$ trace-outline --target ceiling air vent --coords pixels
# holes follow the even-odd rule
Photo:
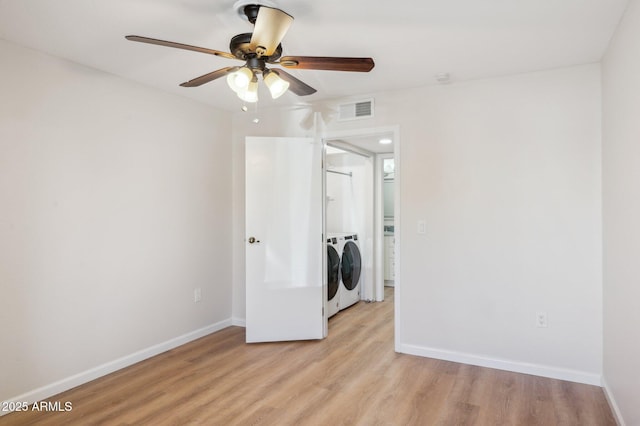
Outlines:
[[[339,106],[339,116],[338,120],[343,121],[354,120],[373,117],[373,99],[349,103],[341,104]]]

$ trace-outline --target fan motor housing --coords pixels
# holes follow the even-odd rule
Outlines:
[[[233,37],[230,42],[230,51],[237,59],[246,60],[253,56],[257,53],[251,50],[250,44],[252,36],[252,33],[242,33]],[[261,56],[267,62],[273,62],[279,59],[282,53],[282,46],[280,43],[271,56]]]
[[[233,37],[230,42],[230,50],[233,55],[239,59],[245,60],[247,55],[250,50],[250,42],[252,34],[250,33],[242,33],[244,34],[239,34]]]

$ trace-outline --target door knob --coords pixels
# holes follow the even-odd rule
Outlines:
[[[260,241],[255,239],[254,237],[249,237],[248,241],[250,244],[259,243],[260,243]]]

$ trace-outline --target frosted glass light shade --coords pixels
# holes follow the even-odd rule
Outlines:
[[[254,76],[252,71],[248,67],[243,67],[232,73],[227,76],[227,83],[231,89],[235,92],[246,90],[252,80]]]
[[[271,71],[264,75],[263,79],[269,90],[273,99],[275,99],[283,95],[288,89],[290,84],[286,81],[281,78],[276,72]]]
[[[249,103],[254,103],[258,101],[258,82],[257,78],[253,78],[255,79],[251,80],[246,89],[237,91],[238,97],[242,100]]]

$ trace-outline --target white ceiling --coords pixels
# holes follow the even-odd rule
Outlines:
[[[377,66],[369,73],[295,70],[290,73],[317,89],[318,93],[301,99],[289,92],[274,102],[261,87],[260,107],[290,105],[326,99],[436,84],[434,75],[448,71],[454,82],[600,61],[628,0],[406,0],[402,1],[340,0],[280,0],[275,2],[281,9],[294,16],[295,20],[283,41],[284,55],[373,57]],[[197,88],[181,88],[180,83],[222,67],[241,64],[237,61],[199,53],[127,41],[123,36],[133,34],[227,51],[230,37],[243,32],[251,32],[251,25],[236,14],[232,0],[0,0],[0,38],[171,92],[192,98],[223,109],[235,111],[241,104],[222,78]]]

